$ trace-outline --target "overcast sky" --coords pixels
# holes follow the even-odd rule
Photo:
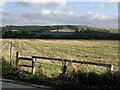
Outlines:
[[[86,2],[89,0],[87,0],[83,2],[79,2],[82,0],[74,0],[74,3],[73,0],[70,1],[66,0],[44,0],[9,0],[9,3],[8,0],[1,0],[4,1],[0,3],[0,8],[1,6],[0,12],[0,16],[2,16],[0,19],[2,20],[1,25],[65,25],[88,25],[96,27],[109,28],[118,28],[118,4],[116,1],[118,0],[103,0],[103,2],[98,2],[99,0],[97,2],[94,0],[90,1],[92,2]]]

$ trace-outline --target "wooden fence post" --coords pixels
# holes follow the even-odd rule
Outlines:
[[[19,54],[21,53],[17,52],[16,53],[16,67],[17,69],[19,58]]]
[[[111,74],[113,70],[114,66],[115,65],[110,65],[108,68],[108,72]]]
[[[10,69],[12,66],[12,42],[10,45]]]
[[[32,73],[34,76],[35,72],[35,63],[36,59],[34,58],[32,58]]]
[[[66,76],[67,66],[68,66],[68,62],[64,61],[64,64],[62,74],[64,76]]]

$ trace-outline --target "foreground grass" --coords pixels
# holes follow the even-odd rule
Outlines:
[[[45,75],[44,72],[40,71],[42,72],[37,73],[34,75],[31,74],[31,73],[17,69],[14,67],[11,68],[11,70],[8,66],[10,65],[4,62],[3,63],[3,76],[4,78],[13,79],[15,80],[27,82],[37,84],[43,84],[57,88],[96,88],[98,90],[101,88],[119,88],[120,84],[120,73],[115,72],[117,73],[111,74],[111,75],[107,73],[101,74],[99,74],[95,72],[87,72],[87,73],[83,71],[76,71],[78,72],[73,71],[70,73],[69,74],[69,75],[65,77],[61,77],[60,75],[56,77],[53,77],[51,78]]]
[[[3,74],[4,78],[10,78],[18,80],[27,81],[33,83],[33,82],[39,84],[43,83],[48,84],[59,87],[88,87],[86,88],[93,87],[97,87],[95,88],[104,87],[118,87],[120,83],[119,73],[117,73],[119,68],[118,65],[118,41],[96,40],[51,40],[27,39],[3,39],[3,62],[4,60],[3,67]],[[62,69],[62,63],[60,62],[42,60],[38,59],[36,64],[37,72],[35,75],[30,74],[31,70],[32,69],[26,68],[22,68],[20,67],[17,71],[15,68],[15,52],[18,51],[21,53],[21,56],[31,57],[32,56],[43,56],[48,57],[65,59],[76,60],[93,62],[100,63],[112,64],[115,65],[114,71],[114,75],[108,75],[106,71],[106,68],[102,67],[95,66],[89,65],[85,65],[69,63],[67,70],[67,75],[65,78],[61,77]],[[11,69],[7,68],[9,67],[9,44],[11,43],[16,43],[17,47],[14,48],[13,53],[13,68]],[[19,64],[26,64],[30,65],[31,63],[32,62],[20,60]]]

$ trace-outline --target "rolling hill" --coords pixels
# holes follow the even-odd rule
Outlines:
[[[69,39],[114,39],[112,40],[117,39],[119,39],[118,30],[118,29],[99,28],[87,26],[81,25],[53,25],[49,26],[6,26],[2,27],[2,34],[3,38],[49,38],[47,39],[52,38]],[[59,34],[62,32],[64,34]]]

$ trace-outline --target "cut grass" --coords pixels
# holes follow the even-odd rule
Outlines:
[[[49,40],[29,39],[4,39],[3,42],[3,57],[9,59],[9,43],[16,43],[17,45],[17,47],[14,47],[13,50],[13,58],[15,61],[15,52],[18,51],[20,52],[21,56],[30,56],[28,57],[35,56],[40,56],[47,57],[58,58],[65,59],[85,61],[91,62],[112,64],[116,65],[118,61],[118,41],[96,40]]]
[[[10,70],[8,70],[9,64],[9,44],[11,43],[15,43],[18,45],[17,46],[13,48],[13,69],[15,66],[15,54],[18,50],[20,52],[20,56],[29,57],[34,56],[38,56],[54,58],[67,59],[81,61],[95,62],[98,63],[112,64],[116,67],[114,67],[114,72],[117,72],[119,68],[118,65],[118,41],[102,40],[50,40],[32,39],[3,39],[2,46],[3,47],[2,50],[3,54],[2,57],[4,57],[5,66],[3,71],[3,75],[5,78],[9,78],[26,81],[30,81],[33,83],[37,82],[38,83],[42,82],[46,83],[46,82],[50,84],[64,87],[100,87],[98,83],[98,85],[95,85],[95,83],[91,85],[92,84],[88,81],[94,81],[93,78],[95,75],[97,81],[95,81],[96,83],[103,82],[102,80],[104,76],[100,76],[108,71],[107,70],[105,67],[102,67],[91,65],[78,64],[70,63],[68,64],[67,73],[67,79],[61,79],[60,76],[62,72],[62,62],[57,61],[53,61],[41,59],[37,59],[36,66],[36,74],[32,76],[31,71],[31,69],[29,68],[20,67],[18,71]],[[20,59],[19,64],[31,65],[31,62],[29,61],[25,61],[21,60]],[[28,71],[27,73],[25,72],[24,71]],[[91,77],[91,75],[94,75],[94,76]],[[100,79],[98,78],[96,77],[100,77]],[[108,80],[109,82],[109,78],[107,78]],[[25,70],[23,71],[22,71],[23,69]],[[101,86],[104,87],[104,85]]]

